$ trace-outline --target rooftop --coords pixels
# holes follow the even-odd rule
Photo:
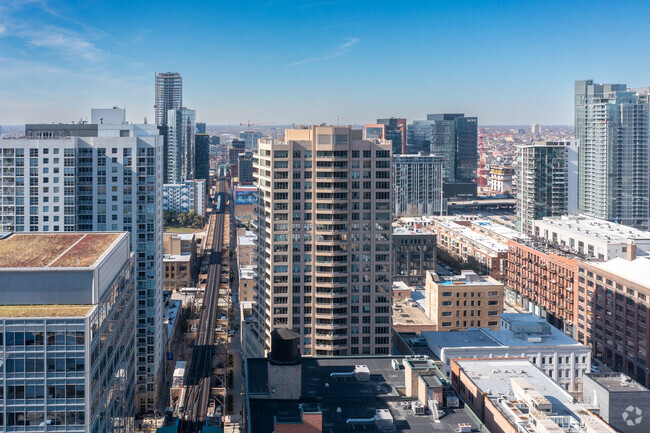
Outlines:
[[[257,235],[254,232],[250,231],[246,231],[244,236],[239,236],[238,239],[238,245],[241,246],[254,246],[255,244],[255,240],[257,239]]]
[[[241,266],[239,269],[239,278],[242,279],[251,279],[255,278],[256,274],[256,266],[254,265],[249,265],[245,266]]]
[[[191,258],[191,254],[187,253],[187,254],[176,255],[168,254],[163,255],[163,262],[189,262]]]
[[[484,220],[476,220],[472,221],[472,225],[477,226],[481,229],[489,233],[492,233],[497,236],[509,239],[524,239],[528,238],[528,236],[518,231],[501,224],[486,219]]]
[[[0,317],[5,318],[32,318],[69,317],[84,317],[88,315],[94,306],[92,305],[0,305]]]
[[[449,332],[448,331],[428,332],[422,332],[422,336],[424,337],[431,348],[443,349],[448,348],[473,347],[497,347],[503,345],[492,338],[482,329],[471,329],[473,330]]]
[[[615,258],[606,262],[590,262],[589,265],[615,275],[624,279],[640,285],[647,288],[650,288],[650,257],[645,256],[631,261],[621,258]]]
[[[541,220],[535,220],[535,226],[547,227],[570,232],[578,236],[600,242],[604,242],[610,244],[618,243],[627,244],[629,240],[645,240],[650,241],[650,232],[637,229],[612,222],[582,215],[569,215],[571,216],[553,217],[546,217]]]
[[[55,268],[90,267],[105,254],[114,241],[122,236],[129,236],[125,233],[17,233],[0,239],[0,268],[42,268],[46,267]]]
[[[594,433],[615,432],[608,425],[574,401],[575,398],[526,359],[507,359],[491,358],[489,359],[464,359],[455,361],[464,371],[471,380],[513,425],[521,423],[522,431],[535,432],[531,424],[531,418],[541,419],[545,418],[564,417],[564,421],[571,421],[572,430],[565,429],[560,431],[579,433]],[[531,398],[539,402],[540,398],[551,405],[551,412],[545,412],[529,411],[524,396],[516,394],[513,386],[514,382],[523,382],[522,379],[533,388],[526,394]]]
[[[412,296],[410,301],[402,298],[393,298],[394,305],[392,310],[393,326],[395,328],[399,331],[403,331],[410,328],[416,327],[421,329],[426,326],[430,326],[428,329],[437,329],[437,322],[433,321],[427,317],[423,308],[418,301],[421,297],[423,303],[424,299],[424,295],[418,296],[423,292],[419,291],[412,291]],[[412,297],[414,293],[416,297]],[[431,326],[436,327],[436,328],[431,328]]]
[[[432,271],[426,271],[434,275],[433,280],[438,285],[450,286],[471,285],[473,286],[478,285],[492,285],[499,286],[503,284],[490,276],[478,275],[474,271],[466,270],[462,270],[461,275],[441,276]],[[438,281],[434,280],[437,275]]]
[[[590,373],[586,375],[594,381],[611,392],[650,392],[647,388],[635,381],[625,374],[613,372],[614,373]]]
[[[370,418],[374,416],[376,409],[388,409],[394,421],[397,432],[431,433],[444,433],[456,430],[459,423],[469,423],[475,430],[481,424],[467,408],[441,408],[440,423],[435,423],[430,413],[423,415],[415,415],[409,406],[402,404],[416,399],[400,396],[396,389],[405,387],[404,369],[394,370],[390,362],[395,358],[401,362],[401,357],[379,356],[357,357],[302,358],[302,391],[300,400],[270,400],[266,398],[256,398],[254,393],[268,393],[267,359],[251,358],[247,361],[248,396],[250,404],[251,421],[250,430],[259,433],[271,433],[274,429],[274,417],[285,419],[299,419],[299,404],[305,412],[320,410],[323,418],[323,432],[334,432],[349,431],[350,427],[346,422],[349,418]],[[369,382],[360,382],[352,378],[332,378],[329,373],[354,371],[356,365],[366,365],[370,373]],[[378,431],[374,424],[366,425],[364,431],[371,432]],[[434,381],[429,372],[427,380]],[[445,381],[440,373],[440,381]]]

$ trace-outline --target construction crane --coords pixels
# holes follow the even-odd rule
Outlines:
[[[484,155],[484,144],[483,139],[489,137],[494,137],[511,136],[515,134],[511,133],[485,134],[485,130],[481,129],[479,136],[479,166],[477,172],[477,182],[478,186],[486,186],[487,182],[485,170]]]
[[[250,131],[250,127],[256,125],[265,125],[274,124],[277,122],[252,122],[249,120],[245,123],[239,123],[240,126],[246,126],[248,131],[249,129]]]

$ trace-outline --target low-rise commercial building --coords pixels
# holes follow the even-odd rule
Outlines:
[[[401,281],[410,286],[424,285],[426,277],[425,272],[431,269],[435,269],[436,263],[436,235],[432,232],[426,229],[415,229],[402,224],[393,223],[393,252],[394,256],[393,265],[393,281]]]
[[[580,215],[557,217],[547,217],[533,222],[533,234],[537,237],[542,238],[551,243],[565,249],[597,260],[610,260],[617,257],[627,258],[633,256],[645,256],[650,254],[650,232],[640,230],[635,228],[596,218]]]
[[[538,368],[525,359],[452,359],[452,385],[464,401],[483,422],[491,433],[531,432],[548,433],[615,433],[614,429],[581,404],[576,403],[575,397],[547,376]]]
[[[442,362],[441,371],[449,377],[451,360],[467,358],[498,358],[521,357],[528,360],[570,392],[578,392],[582,390],[583,377],[591,369],[591,347],[580,344],[543,320],[532,314],[502,314],[500,330],[478,329],[456,332],[421,332],[429,348]]]
[[[134,432],[135,341],[134,262],[129,249],[129,233],[68,233],[11,234],[0,239],[0,341],[1,366],[0,393],[0,431],[60,431],[80,433]]]
[[[486,327],[495,330],[499,328],[499,320],[503,307],[503,284],[488,276],[480,276],[472,271],[462,271],[460,276],[441,277],[432,271],[427,271],[425,290],[425,311],[427,316],[437,324],[439,331],[452,331],[465,330],[469,328]]]
[[[192,287],[194,284],[194,278],[193,269],[195,264],[197,247],[195,234],[190,233],[164,233],[163,238],[163,268],[164,272],[163,277],[164,290],[179,290],[185,287]]]
[[[240,266],[239,271],[239,301],[255,301],[255,287],[256,269],[255,265],[249,265],[245,266]]]
[[[650,431],[650,419],[647,415],[650,411],[650,390],[634,381],[627,375],[620,373],[592,373],[584,376],[583,391],[583,402],[595,412],[606,422],[618,431],[626,433],[645,433]]]
[[[274,344],[280,343],[281,348],[272,347],[268,358],[253,358],[246,361],[246,386],[245,419],[246,431],[257,433],[288,433],[295,432],[310,433],[360,431],[409,431],[415,433],[463,431],[486,431],[484,426],[460,401],[436,366],[429,359],[416,359],[400,356],[310,357],[300,358],[297,342],[290,339],[295,333],[284,328],[282,338],[277,334],[280,330],[273,331]]]
[[[237,262],[239,266],[248,266],[254,264],[254,256],[255,240],[257,239],[257,235],[254,232],[246,230],[243,236],[238,236],[237,251]]]

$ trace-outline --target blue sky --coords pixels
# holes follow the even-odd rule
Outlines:
[[[18,0],[0,0],[0,124],[19,124],[27,122],[67,122],[89,116],[90,107],[126,106],[129,121],[153,120],[154,72],[179,71],[184,78],[184,104],[197,110],[197,120],[215,124],[246,122],[309,123],[370,123],[378,117],[394,116],[421,119],[434,112],[461,112],[478,116],[481,124],[573,124],[573,81],[586,78],[635,86],[649,85],[650,56],[642,55],[642,46],[649,36],[644,19],[650,10],[650,2],[615,1],[460,1],[266,1]]]

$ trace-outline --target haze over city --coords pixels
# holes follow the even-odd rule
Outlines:
[[[572,124],[573,111],[573,80],[591,78],[605,82],[624,82],[634,86],[647,85],[648,56],[640,56],[634,43],[636,27],[629,22],[635,16],[646,16],[650,5],[644,2],[623,2],[611,13],[601,13],[611,8],[611,2],[561,1],[525,2],[504,1],[466,2],[419,1],[397,4],[393,2],[291,1],[188,2],[160,1],[153,7],[147,3],[115,1],[9,0],[0,4],[0,123],[7,125],[35,122],[68,122],[88,116],[87,106],[127,106],[132,121],[153,117],[153,80],[155,71],[180,71],[185,79],[185,103],[200,112],[199,120],[214,124],[236,124],[251,119],[282,124],[305,123],[361,124],[393,113],[413,120],[431,112],[465,112],[478,116],[482,124]]]

